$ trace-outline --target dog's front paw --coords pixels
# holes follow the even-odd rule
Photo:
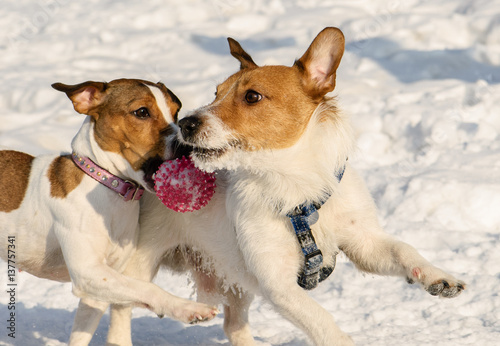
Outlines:
[[[218,314],[218,310],[214,310],[213,312],[208,315],[204,317],[202,315],[198,314],[196,314],[194,315],[189,323],[190,324],[192,325],[207,321],[211,320],[213,318]]]
[[[425,288],[427,292],[434,296],[438,296],[446,298],[452,298],[458,296],[466,287],[464,283],[459,281],[449,283],[448,281],[443,279],[439,281],[432,284]]]
[[[419,282],[428,293],[434,296],[439,296],[445,298],[452,298],[458,296],[466,287],[465,283],[456,279],[452,276],[437,268],[432,266],[426,267],[416,267],[412,269],[411,273],[408,277],[406,282],[410,283]]]
[[[195,302],[191,302],[191,303],[178,308],[174,313],[174,316],[176,319],[185,323],[194,324],[211,320],[219,313],[218,309],[212,306],[209,306],[205,304]]]

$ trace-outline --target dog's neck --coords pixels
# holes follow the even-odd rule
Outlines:
[[[124,157],[118,154],[103,150],[95,140],[94,127],[94,123],[89,116],[87,117],[81,127],[77,134],[73,139],[72,144],[72,150],[79,155],[88,157],[89,158],[98,165],[111,173],[123,179],[133,180],[140,183],[142,180],[141,172],[134,171],[131,166]]]
[[[259,194],[258,198],[266,200],[271,207],[284,213],[303,203],[311,203],[327,198],[328,194],[334,191],[338,184],[338,173],[345,167],[347,158],[353,150],[354,142],[352,131],[347,119],[336,111],[333,100],[320,105],[314,113],[304,134],[296,144],[289,148],[280,150],[262,151],[247,154],[246,164],[235,170],[233,175],[236,188],[246,190],[250,195]]]

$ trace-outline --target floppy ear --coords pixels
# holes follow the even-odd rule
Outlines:
[[[52,87],[57,90],[65,93],[73,103],[74,109],[79,113],[85,114],[93,116],[97,116],[97,113],[91,111],[103,101],[103,94],[107,87],[107,83],[89,81],[74,85],[68,85],[61,83],[56,83],[52,84]]]
[[[345,39],[340,29],[332,27],[327,27],[321,31],[313,41],[307,50],[301,58],[295,62],[294,66],[298,68],[302,74],[303,85],[307,92],[314,98],[321,98],[329,92],[333,91],[335,87],[336,71],[340,63],[344,51]]]
[[[235,40],[229,37],[227,39],[229,44],[230,50],[231,55],[240,61],[241,67],[240,65],[240,69],[251,68],[253,68],[258,67],[253,60],[249,54],[245,52],[239,43]]]

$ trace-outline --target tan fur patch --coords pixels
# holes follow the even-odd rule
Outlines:
[[[225,82],[218,86],[217,97],[209,108],[210,112],[217,115],[236,137],[239,142],[248,150],[271,149],[280,149],[292,146],[302,135],[318,103],[303,92],[300,73],[296,67],[274,66],[265,66],[263,67],[246,69],[242,70],[228,78]],[[256,92],[263,97],[258,103],[247,103],[245,97],[250,90]]]
[[[20,152],[7,150],[5,151],[0,151],[0,192],[0,212],[10,212],[19,208],[24,198],[28,185],[31,168],[34,157],[30,155]]]
[[[49,168],[47,175],[50,182],[51,197],[64,198],[79,185],[85,173],[75,165],[70,155],[60,156],[53,160]]]

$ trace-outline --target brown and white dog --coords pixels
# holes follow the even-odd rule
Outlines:
[[[326,28],[317,36],[304,54],[292,67],[278,66],[258,66],[236,41],[229,39],[231,54],[239,60],[242,68],[218,86],[215,101],[180,118],[180,141],[193,146],[192,159],[200,169],[218,172],[218,192],[206,207],[189,215],[176,214],[162,206],[155,196],[147,196],[141,208],[139,248],[126,269],[127,275],[142,275],[145,280],[151,279],[165,253],[170,249],[168,264],[172,264],[184,244],[189,246],[185,264],[193,267],[199,293],[210,291],[224,294],[224,330],[233,345],[254,345],[248,322],[248,308],[254,293],[262,294],[282,315],[304,331],[316,345],[353,345],[351,338],[339,329],[330,313],[313,300],[300,285],[310,289],[326,275],[334,264],[336,254],[341,250],[360,270],[381,275],[395,275],[419,284],[431,294],[443,297],[455,297],[465,288],[465,284],[429,263],[411,246],[395,239],[383,231],[377,219],[375,205],[362,180],[346,160],[355,146],[353,134],[347,119],[338,109],[334,99],[326,96],[335,86],[336,71],[344,51],[344,36],[338,28]],[[112,313],[111,334],[127,337],[127,313]],[[157,234],[169,231],[169,238],[159,243]],[[320,214],[316,223],[313,219],[314,210]],[[124,338],[122,344],[131,343]]]
[[[0,151],[0,254],[4,260],[8,260],[9,239],[15,239],[15,264],[17,268],[42,278],[60,281],[72,281],[74,294],[81,299],[70,340],[70,344],[88,344],[100,317],[109,304],[133,304],[148,308],[160,316],[168,316],[184,322],[194,322],[213,318],[217,312],[214,308],[171,295],[152,283],[130,278],[122,274],[128,259],[136,248],[138,236],[139,200],[145,188],[153,192],[152,174],[163,160],[172,158],[174,154],[169,137],[176,132],[172,126],[182,105],[177,97],[161,83],[156,84],[142,80],[120,79],[108,83],[87,82],[76,85],[53,84],[54,88],[67,94],[77,112],[88,115],[72,143],[73,155],[52,155],[36,157],[17,151]]]

